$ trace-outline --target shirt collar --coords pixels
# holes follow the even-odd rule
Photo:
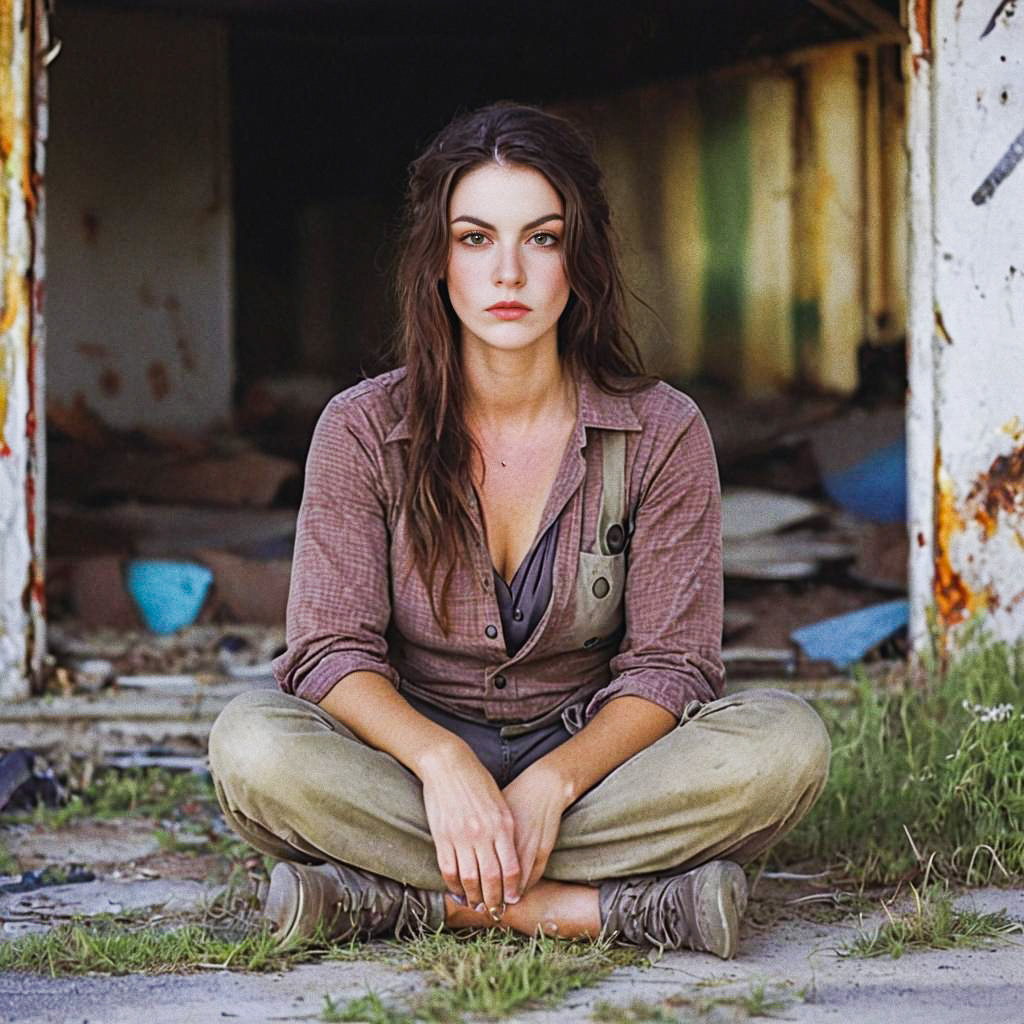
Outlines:
[[[600,389],[588,373],[584,371],[579,382],[577,393],[578,404],[577,431],[589,428],[632,431],[642,431],[642,425],[635,413],[630,394],[611,394]],[[402,440],[408,440],[411,436],[407,413],[404,413],[385,438],[385,443]],[[580,436],[581,446],[584,440]]]

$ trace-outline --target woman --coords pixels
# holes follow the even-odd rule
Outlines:
[[[600,174],[585,142],[569,122],[532,108],[502,104],[480,110],[451,123],[412,166],[407,227],[399,274],[402,367],[337,395],[318,422],[309,455],[288,607],[288,649],[274,665],[282,691],[243,694],[224,710],[211,735],[210,758],[225,816],[244,839],[277,858],[263,910],[283,943],[319,932],[335,937],[415,934],[426,929],[494,926],[569,937],[614,934],[621,941],[734,955],[747,891],[741,867],[803,817],[824,785],[830,744],[820,720],[800,698],[775,690],[722,698],[720,516],[716,466],[706,425],[687,396],[642,374],[638,353],[624,326],[623,293]]]

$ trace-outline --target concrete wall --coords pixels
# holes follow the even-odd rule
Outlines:
[[[927,642],[926,608],[933,605],[943,641],[974,615],[984,615],[990,627],[1005,639],[1024,639],[1024,245],[1024,23],[1009,4],[966,5],[918,0],[907,5],[914,38],[910,56],[912,261],[910,335],[911,359],[909,436],[912,549],[913,635],[919,648]]]
[[[903,336],[906,314],[904,95],[897,47],[846,43],[676,85],[660,85],[568,109],[591,127],[608,179],[629,277],[664,322],[635,307],[641,341],[651,368],[673,379],[706,372],[751,394],[771,394],[798,380],[844,393],[857,386],[857,348],[862,341],[886,342]]]
[[[232,215],[230,189],[226,28],[213,19],[168,14],[71,7],[61,10],[62,52],[51,68],[51,103],[48,318],[50,401],[72,402],[77,393],[110,424],[125,428],[148,426],[198,431],[229,416],[232,384]]]

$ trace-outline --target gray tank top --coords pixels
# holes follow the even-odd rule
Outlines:
[[[553,568],[557,546],[559,521],[557,517],[549,528],[537,539],[517,570],[511,582],[506,582],[496,568],[492,567],[499,610],[507,655],[512,658],[527,641],[542,618],[549,602],[552,590]]]

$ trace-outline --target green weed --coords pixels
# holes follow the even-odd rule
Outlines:
[[[496,931],[464,936],[442,932],[394,947],[410,960],[410,966],[427,974],[428,988],[401,1007],[386,1007],[374,993],[340,1007],[327,996],[323,1020],[365,1020],[389,1024],[409,1021],[448,1022],[461,1020],[465,1013],[500,1019],[516,1009],[555,1003],[569,992],[598,982],[616,967],[648,962],[640,952],[618,948],[605,941],[562,941],[541,936],[526,938]]]
[[[968,634],[964,648],[946,665],[933,658],[922,683],[906,685],[900,694],[881,693],[862,676],[852,706],[819,706],[834,742],[829,783],[814,810],[769,856],[778,864],[809,863],[834,867],[858,884],[889,883],[921,877],[929,865],[939,876],[972,884],[988,882],[996,871],[1008,879],[1024,876],[1024,647],[992,642],[976,629]]]
[[[375,993],[370,992],[366,995],[349,1001],[342,1006],[336,1003],[328,996],[324,996],[325,1005],[320,1020],[328,1022],[363,1022],[363,1024],[412,1024],[415,1018],[399,1010],[386,1006]]]
[[[168,817],[179,811],[184,804],[199,803],[215,806],[215,795],[211,781],[202,775],[152,768],[127,771],[107,770],[97,775],[86,789],[72,797],[66,805],[56,808],[41,806],[34,811],[0,816],[1,821],[36,823],[55,830],[75,820],[119,817],[129,815],[153,818]]]
[[[840,949],[841,955],[866,958],[888,955],[895,959],[907,952],[961,948],[971,948],[1010,941],[1009,936],[1024,931],[1024,925],[1009,918],[1005,910],[993,913],[983,913],[955,908],[950,892],[943,887],[934,884],[921,891],[913,888],[914,908],[907,914],[894,916],[883,902],[888,920],[871,932],[862,931],[855,940]]]
[[[720,1021],[741,1021],[757,1018],[773,1017],[790,1006],[797,999],[803,999],[802,993],[793,992],[789,985],[771,985],[759,982],[752,984],[747,992],[712,995],[700,993],[679,993],[659,1002],[636,1000],[623,1006],[600,1002],[595,1005],[591,1019],[602,1024],[710,1024],[716,1024]]]
[[[17,874],[19,870],[19,863],[2,842],[0,842],[0,875],[10,875]]]

